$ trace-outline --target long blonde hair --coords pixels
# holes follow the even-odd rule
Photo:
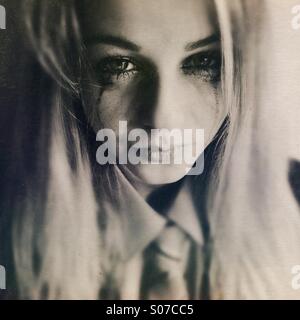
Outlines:
[[[241,60],[238,83],[234,91],[238,98],[233,104],[239,104],[241,115],[236,133],[228,137],[234,139],[234,143],[228,142],[233,148],[223,156],[222,165],[225,170],[221,169],[219,177],[220,181],[211,217],[213,245],[210,278],[213,289],[211,298],[240,299],[294,299],[300,297],[299,292],[292,287],[292,267],[300,262],[300,229],[299,209],[291,190],[288,179],[290,162],[293,158],[298,160],[300,151],[298,138],[299,124],[299,75],[300,65],[295,52],[299,51],[300,43],[290,25],[290,18],[288,8],[293,6],[293,2],[266,1],[228,1],[226,6],[224,1],[220,0],[217,7],[221,13],[227,12],[230,18],[223,16],[219,23],[230,24],[234,43],[240,47]]]

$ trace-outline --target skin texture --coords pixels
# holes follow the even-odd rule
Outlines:
[[[119,121],[127,121],[128,131],[137,128],[145,129],[149,136],[151,129],[204,129],[205,147],[209,144],[218,130],[226,115],[226,111],[220,102],[220,44],[218,38],[218,28],[215,24],[215,14],[210,1],[188,0],[163,0],[159,2],[143,0],[105,0],[101,1],[87,1],[80,7],[82,27],[89,61],[93,71],[89,84],[84,88],[85,106],[88,118],[96,132],[102,128],[111,128],[119,138]],[[128,167],[133,174],[146,184],[160,185],[177,181],[186,174],[188,166],[185,162],[181,164],[142,164]],[[196,140],[186,141],[180,146],[183,150],[188,145],[193,145]],[[195,161],[203,148],[192,156]],[[208,38],[212,41],[201,41]],[[171,152],[175,146],[171,145]]]

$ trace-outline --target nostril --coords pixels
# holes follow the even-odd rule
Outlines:
[[[145,131],[150,134],[152,129],[156,129],[154,127],[154,125],[147,123],[142,122],[138,123],[137,122],[129,126],[129,128],[136,129],[141,129]]]
[[[143,129],[148,132],[150,133],[152,129],[155,129],[153,125],[149,124],[143,124],[142,126],[142,130]]]

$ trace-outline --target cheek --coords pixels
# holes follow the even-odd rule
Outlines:
[[[212,84],[203,82],[200,84],[196,83],[195,88],[194,95],[190,97],[190,103],[188,106],[189,110],[186,111],[190,118],[188,122],[192,123],[194,128],[204,129],[205,139],[206,146],[212,140],[214,136],[217,132],[226,115],[226,113],[220,102],[220,88],[212,86]]]
[[[119,127],[119,121],[130,120],[130,95],[128,86],[120,86],[117,88],[109,89],[95,90],[92,92],[86,93],[84,101],[86,106],[85,109],[87,113],[87,117],[95,131],[97,131],[103,128],[109,128],[117,131]]]
[[[97,111],[101,118],[102,124],[105,128],[110,128],[116,130],[118,129],[118,124],[120,120],[126,120],[124,110],[124,105],[125,103],[122,98],[122,94],[119,91],[114,90],[110,91],[104,91],[100,100],[97,106]]]

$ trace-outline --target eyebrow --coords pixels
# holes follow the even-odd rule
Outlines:
[[[86,45],[91,45],[104,44],[116,46],[120,48],[137,52],[141,50],[141,47],[127,39],[123,37],[111,35],[104,35],[96,34],[86,39],[85,42]],[[187,51],[191,51],[208,45],[216,42],[220,41],[220,35],[218,34],[213,34],[213,35],[197,41],[188,43],[185,47],[186,52]]]
[[[220,35],[218,34],[214,34],[206,38],[198,40],[198,41],[193,42],[189,43],[185,46],[185,50],[188,51],[192,51],[192,50],[200,48],[216,42],[220,41]]]
[[[134,51],[140,51],[140,46],[139,46],[125,38],[117,36],[111,35],[95,35],[86,39],[85,44],[88,45],[105,44],[109,45],[113,45],[123,49]]]

